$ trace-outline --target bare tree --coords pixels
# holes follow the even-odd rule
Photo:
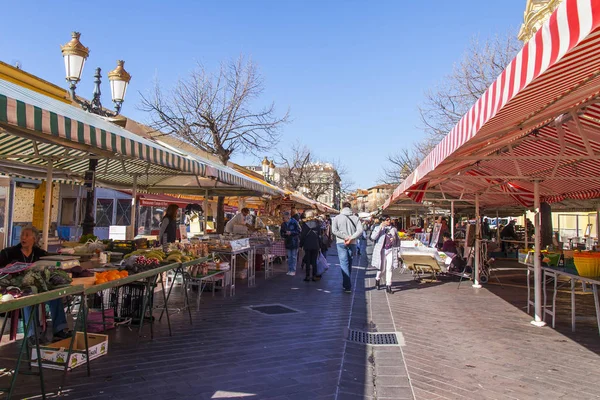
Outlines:
[[[216,156],[225,166],[234,152],[257,154],[267,151],[279,142],[279,127],[288,121],[288,112],[282,117],[276,116],[274,104],[261,108],[255,105],[263,90],[263,81],[253,60],[240,56],[238,59],[223,63],[217,73],[208,72],[202,65],[198,65],[188,77],[180,79],[172,90],[164,91],[157,82],[153,91],[146,96],[142,95],[141,110],[149,112],[153,128],[165,135],[171,135]],[[217,232],[223,232],[223,198],[219,197],[217,213]]]
[[[282,184],[289,189],[302,192],[312,199],[318,200],[333,191],[333,197],[345,192],[349,187],[353,185],[353,182],[347,178],[348,173],[346,167],[342,165],[339,160],[325,161],[321,161],[307,146],[297,142],[287,151],[277,151],[278,169]]]
[[[474,37],[460,61],[454,65],[452,73],[442,79],[441,83],[425,93],[425,100],[419,108],[420,118],[428,138],[436,143],[448,134],[473,105],[485,92],[514,58],[523,45],[511,31],[504,35],[498,35],[482,43]]]
[[[441,83],[426,92],[424,101],[419,107],[419,113],[425,137],[410,148],[403,148],[397,153],[388,156],[388,164],[383,169],[382,174],[379,180],[384,183],[400,184],[414,170],[433,149],[454,127],[497,78],[516,55],[523,45],[511,31],[510,32],[504,35],[498,35],[482,43],[477,38],[473,39],[459,62],[454,65],[452,73],[442,79]]]
[[[414,144],[412,148],[403,148],[398,152],[388,155],[387,160],[388,161],[387,165],[383,167],[382,173],[379,179],[380,183],[398,185],[412,173],[412,172],[434,148],[436,143],[434,141],[425,139]]]

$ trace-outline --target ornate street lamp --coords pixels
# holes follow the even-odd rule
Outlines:
[[[82,71],[89,54],[89,49],[82,44],[79,40],[81,34],[78,32],[73,32],[71,41],[61,47],[61,51],[64,59],[66,74],[66,79],[70,85],[71,97],[76,103],[80,104],[83,109],[89,112],[106,117],[114,117],[118,115],[122,106],[127,88],[132,76],[124,70],[124,61],[118,59],[116,68],[107,75],[110,82],[111,88],[112,99],[115,104],[115,108],[116,112],[111,112],[103,108],[101,102],[101,69],[97,67],[94,75],[94,79],[95,86],[91,102],[79,99],[76,95],[76,91],[77,85],[81,79]]]
[[[275,177],[275,165],[273,160],[271,160],[268,167],[268,171],[269,181],[274,181]]]
[[[264,178],[268,181],[269,179],[269,161],[266,156],[265,156],[261,164],[262,164],[262,173]]]
[[[80,81],[84,66],[89,54],[89,49],[79,41],[81,34],[73,31],[71,40],[61,48],[65,66],[66,79],[69,83],[72,100],[81,106],[85,111],[105,117],[114,117],[118,116],[123,103],[128,85],[132,76],[124,70],[124,61],[118,59],[116,68],[108,74],[111,88],[112,100],[115,105],[115,112],[105,110],[101,103],[101,69],[96,67],[92,101],[87,101],[79,99],[76,94],[77,85]],[[87,190],[85,216],[82,224],[83,234],[92,234],[95,226],[94,206],[95,196],[95,174],[98,161],[95,157],[89,160],[88,170],[85,175],[85,185]]]

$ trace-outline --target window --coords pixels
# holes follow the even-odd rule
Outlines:
[[[97,199],[96,210],[96,218],[95,222],[97,227],[108,227],[112,225],[113,215],[113,207],[114,203],[113,199]]]
[[[122,225],[129,226],[131,223],[130,217],[131,217],[131,199],[117,199],[116,225]]]
[[[75,226],[76,222],[77,198],[62,198],[61,211],[60,225],[65,226]]]

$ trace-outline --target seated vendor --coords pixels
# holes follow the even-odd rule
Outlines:
[[[236,214],[225,226],[225,233],[234,233],[234,226],[238,225],[243,226],[247,226],[245,227],[250,228],[253,226],[247,222],[247,217],[249,214],[249,208],[243,208],[240,213]]]
[[[456,244],[451,238],[451,234],[448,232],[444,232],[443,235],[443,243],[441,251],[445,253],[448,253],[457,254],[458,252]]]
[[[37,246],[39,239],[39,231],[33,227],[29,226],[22,229],[20,239],[20,243],[15,246],[6,248],[0,251],[0,269],[15,262],[32,263],[37,261],[42,257],[48,255],[46,251]],[[67,325],[67,321],[62,299],[56,299],[48,302],[53,323],[53,331],[55,339],[64,339],[70,337],[70,333],[66,331]],[[31,306],[23,308],[24,320],[27,321],[31,312]],[[32,338],[34,334],[34,327],[32,323],[26,337]]]

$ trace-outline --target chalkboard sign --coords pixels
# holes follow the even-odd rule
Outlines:
[[[429,247],[435,248],[436,247],[439,240],[442,224],[440,223],[435,223],[433,227],[433,230],[431,235],[431,239],[429,245]]]

